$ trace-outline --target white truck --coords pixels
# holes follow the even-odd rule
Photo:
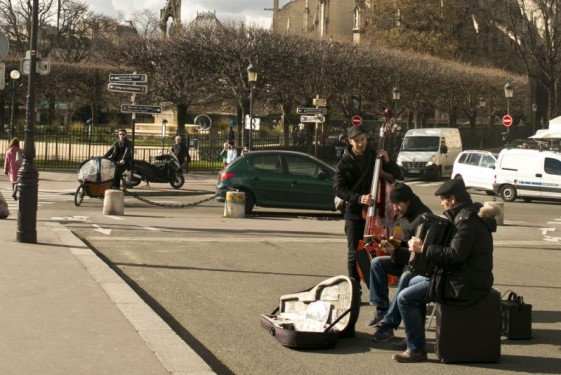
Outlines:
[[[403,139],[400,151],[397,157],[397,163],[401,169],[403,177],[414,176],[434,180],[439,180],[443,177],[451,175],[455,159],[462,150],[462,143],[459,130],[455,128],[427,128],[425,129],[412,129],[408,130]]]

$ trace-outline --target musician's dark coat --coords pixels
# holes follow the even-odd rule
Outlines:
[[[422,213],[433,213],[426,205],[424,205],[418,196],[414,195],[410,202],[405,214],[399,214],[396,220],[396,225],[400,225],[403,235],[402,247],[396,248],[392,254],[392,261],[396,264],[401,264],[405,265],[409,262],[410,256],[407,241],[414,236],[418,226],[422,221]],[[425,267],[421,264],[416,265],[421,257],[416,257],[416,261],[414,261],[413,270],[417,273],[422,273]]]
[[[492,232],[496,231],[497,225],[495,219],[497,212],[493,206],[483,206],[470,200],[460,204],[444,213],[454,224],[454,234],[449,246],[434,244],[430,245],[426,251],[427,259],[433,261],[438,265],[442,266],[442,273],[433,277],[441,277],[443,287],[440,292],[443,300],[438,302],[453,305],[460,305],[467,306],[475,304],[487,296],[491,289],[494,280],[492,272],[493,266],[493,243]]]
[[[336,173],[334,181],[334,194],[347,202],[345,211],[344,218],[350,220],[363,220],[361,214],[363,206],[360,203],[360,196],[370,194],[371,186],[374,173],[374,169],[376,158],[376,151],[369,145],[366,149],[363,155],[358,156],[351,152],[352,145],[349,145],[345,150],[336,168]],[[401,175],[400,169],[395,162],[390,160],[389,162],[382,162],[382,170],[392,175],[395,179],[399,179]],[[354,186],[364,176],[357,187]]]

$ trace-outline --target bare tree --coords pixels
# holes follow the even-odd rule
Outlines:
[[[492,7],[499,11],[494,13],[494,19],[506,36],[511,39],[511,44],[516,52],[518,58],[522,60],[527,74],[538,81],[546,89],[548,98],[546,120],[561,114],[561,97],[559,93],[561,89],[561,55],[558,47],[561,42],[561,0],[530,0],[526,1],[504,0],[488,1],[487,7]]]

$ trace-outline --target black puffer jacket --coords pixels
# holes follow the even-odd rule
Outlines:
[[[426,205],[424,205],[418,196],[414,195],[410,202],[405,214],[399,214],[396,220],[396,225],[400,225],[403,235],[401,247],[395,249],[392,255],[392,262],[396,264],[401,264],[405,265],[409,262],[410,256],[407,241],[413,237],[419,224],[422,222],[422,213],[433,213]]]
[[[376,153],[369,144],[366,149],[363,155],[358,156],[353,154],[351,150],[353,146],[349,145],[345,150],[341,159],[336,168],[336,173],[334,181],[334,194],[347,202],[344,215],[345,219],[354,220],[362,220],[361,213],[363,207],[360,203],[360,196],[370,194],[376,157]],[[392,175],[394,179],[398,179],[402,176],[400,170],[395,161],[382,162],[382,170]],[[363,175],[364,175],[358,186],[354,187]]]
[[[490,205],[483,206],[470,200],[444,212],[444,215],[450,219],[454,226],[454,233],[449,246],[433,244],[428,247],[426,256],[428,260],[433,261],[442,268],[441,276],[435,274],[433,278],[442,277],[443,287],[441,291],[442,303],[466,306],[473,305],[487,296],[491,289],[494,280],[492,271],[493,267],[493,241],[492,232],[496,231],[497,225],[495,219],[498,210]]]

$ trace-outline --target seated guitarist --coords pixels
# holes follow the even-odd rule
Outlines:
[[[401,178],[400,170],[396,163],[390,160],[387,151],[381,150],[378,154],[369,144],[366,129],[362,126],[351,126],[347,132],[349,144],[345,150],[336,168],[336,173],[334,181],[334,194],[347,202],[344,214],[345,224],[345,232],[347,237],[348,253],[347,263],[349,276],[353,278],[360,284],[360,278],[356,266],[356,254],[359,243],[363,238],[366,222],[362,215],[363,206],[373,205],[373,198],[370,193],[377,156],[379,155],[382,162],[381,171],[381,178],[392,181]]]

